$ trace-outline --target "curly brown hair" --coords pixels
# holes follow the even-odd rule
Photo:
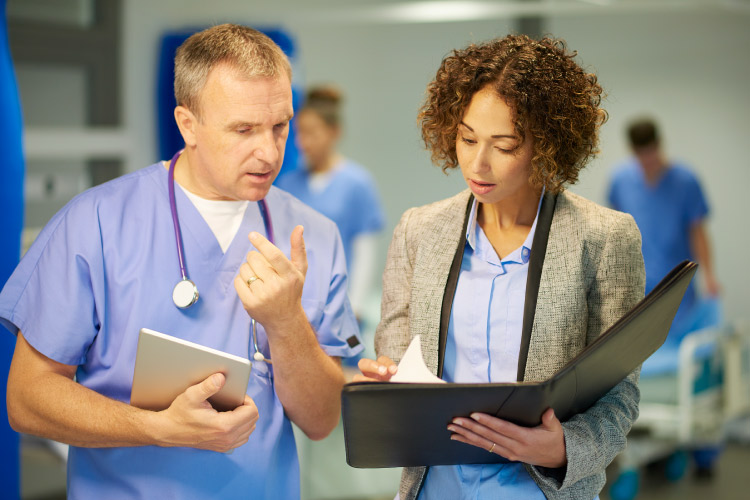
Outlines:
[[[442,165],[443,171],[457,167],[456,143],[458,127],[471,100],[476,92],[489,84],[513,110],[516,134],[524,141],[528,132],[533,139],[532,173],[529,181],[535,186],[544,186],[551,192],[561,192],[565,183],[574,184],[578,179],[579,172],[598,151],[598,129],[607,119],[606,111],[600,108],[602,89],[593,73],[587,73],[575,62],[576,52],[568,52],[564,40],[546,37],[538,42],[524,35],[510,35],[477,45],[473,44],[462,50],[455,50],[443,60],[434,80],[427,86],[427,95],[418,116],[425,145],[431,152],[433,164]]]

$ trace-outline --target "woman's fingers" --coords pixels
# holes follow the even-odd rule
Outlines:
[[[397,366],[389,357],[382,356],[375,360],[364,358],[358,362],[358,367],[362,373],[362,376],[356,375],[353,381],[388,381],[397,372]]]

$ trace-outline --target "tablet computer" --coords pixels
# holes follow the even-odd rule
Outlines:
[[[130,404],[140,408],[158,411],[168,408],[177,396],[191,386],[201,382],[211,375],[219,372],[225,375],[226,381],[221,390],[208,400],[219,411],[233,410],[244,402],[252,363],[247,359],[145,328],[141,328],[139,337]]]

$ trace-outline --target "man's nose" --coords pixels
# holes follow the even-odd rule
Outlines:
[[[279,153],[274,135],[272,131],[268,131],[261,136],[254,152],[255,157],[269,164],[274,164],[278,161]]]

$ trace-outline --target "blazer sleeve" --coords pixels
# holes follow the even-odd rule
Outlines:
[[[387,256],[382,282],[381,319],[376,329],[374,342],[376,354],[380,356],[386,355],[397,363],[408,347],[410,341],[409,324],[409,307],[413,269],[413,254],[410,250],[408,240],[409,223],[415,209],[411,209],[403,214],[394,232]]]
[[[638,387],[640,366],[613,388],[588,410],[575,416],[563,424],[564,436],[568,462],[566,467],[559,469],[529,466],[529,471],[542,488],[557,491],[563,490],[583,479],[596,474],[601,474],[626,444],[626,437],[638,415],[638,406],[640,395]],[[632,217],[624,216],[616,219],[607,235],[597,265],[596,273],[588,293],[588,308],[587,343],[589,343],[633,307],[643,297],[645,285],[645,272],[641,250],[641,235]]]

